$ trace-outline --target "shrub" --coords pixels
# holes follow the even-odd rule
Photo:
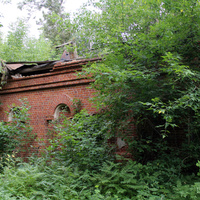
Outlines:
[[[20,100],[21,104],[20,106],[12,105],[11,111],[12,115],[12,120],[9,122],[0,122],[0,155],[2,164],[5,163],[5,159],[9,156],[7,155],[14,156],[18,153],[27,152],[25,153],[30,153],[30,145],[32,141],[33,141],[35,136],[32,132],[32,129],[29,123],[29,116],[28,112],[30,108],[25,100]]]
[[[95,115],[91,116],[87,114],[88,113],[84,111],[80,111],[82,112],[78,113],[71,119],[63,118],[62,123],[54,124],[54,128],[51,132],[53,138],[49,140],[50,145],[47,149],[55,158],[82,168],[85,169],[97,169],[101,166],[104,161],[112,159],[113,158],[109,152],[113,149],[109,147],[107,140],[109,136],[108,133],[110,125],[108,121],[104,120],[104,118],[99,115]]]
[[[15,200],[19,199],[22,200],[34,199],[39,200],[47,199],[56,200],[67,200],[71,199],[76,200],[144,200],[148,199],[153,200],[166,200],[170,199],[174,200],[187,199],[199,199],[200,179],[194,176],[179,176],[179,170],[174,166],[168,167],[159,163],[154,162],[143,165],[134,161],[127,162],[126,164],[109,162],[105,162],[99,170],[99,171],[81,169],[71,164],[71,165],[64,166],[61,162],[49,161],[43,158],[31,158],[29,163],[18,163],[14,162],[10,158],[8,165],[4,168],[3,172],[0,176],[0,199],[4,200],[8,199]]]

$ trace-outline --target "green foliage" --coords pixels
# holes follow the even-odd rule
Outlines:
[[[156,160],[143,164],[132,160],[122,163],[114,163],[108,160],[111,160],[107,147],[108,130],[111,128],[111,121],[109,124],[104,112],[90,117],[85,111],[82,111],[75,115],[73,119],[60,118],[58,124],[54,124],[53,137],[47,150],[45,157],[35,158],[29,158],[29,163],[18,162],[15,157],[8,154],[4,161],[6,164],[0,176],[0,198],[3,199],[60,199],[80,199],[99,200],[103,199],[108,200],[139,200],[150,199],[154,200],[161,199],[170,199],[174,200],[185,199],[198,199],[200,196],[199,192],[200,180],[195,174],[189,176],[182,173],[184,168],[187,168],[186,156],[183,161],[177,151],[169,152],[169,147],[163,142],[159,142],[153,146],[150,137],[148,141],[150,150],[157,153],[160,152]],[[14,107],[13,126],[12,130],[21,129],[27,117],[21,114],[20,111],[27,113],[27,106],[23,106]],[[199,156],[198,149],[194,150],[197,145],[192,146],[187,145],[185,148],[189,147],[192,156],[196,151]],[[135,142],[134,147],[140,151],[144,150],[144,145],[140,148]],[[3,141],[5,135],[1,139],[2,143],[1,148],[9,143]],[[179,152],[185,156],[184,148]],[[4,133],[9,133],[6,129]],[[196,166],[200,166],[199,162]]]
[[[25,41],[27,47],[23,49],[22,53],[21,51],[21,56],[22,56],[21,60],[32,61],[49,60],[55,59],[60,59],[60,57],[56,57],[56,53],[54,49],[52,48],[52,44],[49,40],[45,39],[43,35],[39,35],[41,36],[38,39],[34,38],[30,38]]]
[[[38,24],[42,25],[42,29],[43,31],[44,37],[48,39],[55,45],[59,45],[68,41],[71,36],[71,24],[69,16],[69,14],[65,13],[64,12],[64,5],[63,7],[64,1],[62,0],[46,0],[42,1],[34,0],[24,0],[19,4],[19,8],[24,9],[24,8],[28,9],[30,13],[33,13],[34,9],[38,10],[42,10],[43,18],[39,20]]]
[[[76,114],[80,112],[81,111],[82,103],[80,99],[74,98],[73,101],[73,106],[75,115]]]
[[[42,19],[41,21],[43,25],[43,30],[45,38],[47,38],[52,41],[54,45],[58,45],[62,44],[66,42],[70,39],[71,35],[71,25],[70,21],[69,14],[62,14],[62,16],[59,12],[55,12],[55,10],[53,13],[44,15],[42,16],[46,19],[46,23],[42,22],[44,21]]]
[[[200,20],[199,15],[200,5],[198,1],[184,0],[176,1],[166,0],[162,1],[156,0],[136,1],[124,0],[120,1],[112,0],[101,0],[97,1],[90,1],[95,8],[92,12],[85,7],[75,21],[73,33],[76,41],[81,42],[76,47],[81,47],[78,51],[84,53],[93,47],[93,51],[89,52],[89,56],[99,55],[103,60],[93,64],[85,69],[85,73],[92,75],[95,81],[92,85],[97,91],[94,101],[101,112],[93,117],[82,111],[76,114],[72,119],[61,118],[58,124],[53,124],[47,155],[47,160],[41,162],[35,161],[30,164],[24,164],[18,168],[14,167],[4,168],[1,181],[6,179],[5,183],[0,182],[2,198],[6,199],[93,199],[105,199],[109,200],[122,199],[172,199],[176,200],[185,199],[200,199],[200,181],[196,174],[200,164],[195,165],[200,156],[199,119],[199,98],[200,94],[199,83],[199,26]],[[119,164],[108,161],[112,160],[111,150],[106,140],[111,137],[120,137],[128,143],[129,152],[134,156],[135,161]],[[60,22],[60,26],[67,26],[58,15],[52,12],[54,16],[48,21]],[[6,137],[2,134],[2,149],[6,148]],[[128,128],[134,124],[135,129]],[[77,108],[79,102],[75,102]]]
[[[82,43],[78,45],[82,48],[79,52],[88,48],[88,41],[92,42],[94,51],[88,53],[90,56],[99,55],[103,60],[85,68],[86,74],[92,74],[95,81],[92,85],[97,91],[94,101],[100,110],[104,109],[106,118],[111,123],[109,133],[126,139],[129,144],[129,148],[131,152],[139,152],[137,158],[145,163],[149,160],[155,160],[163,153],[171,152],[170,147],[175,148],[177,152],[184,152],[184,156],[178,155],[182,161],[187,157],[193,158],[192,165],[197,162],[199,151],[196,145],[200,142],[199,133],[199,90],[199,42],[200,33],[198,27],[200,23],[199,13],[200,5],[198,1],[172,1],[168,0],[162,1],[157,0],[137,1],[124,0],[120,1],[112,0],[102,0],[89,2],[96,8],[92,11],[85,6],[76,20],[77,24],[77,32]],[[136,129],[132,130],[132,134],[136,133],[136,142],[128,138],[128,134],[124,134],[130,125],[131,121],[135,124]],[[196,148],[194,158],[188,147]],[[166,149],[159,152],[164,142]],[[138,141],[139,146],[133,146]]]
[[[0,176],[0,195],[1,199],[39,199],[55,199],[94,200],[99,200],[103,199],[108,200],[139,200],[150,199],[154,200],[161,199],[170,199],[174,200],[185,199],[199,199],[200,178],[193,176],[183,177],[179,175],[179,169],[174,166],[169,167],[158,162],[148,163],[146,166],[132,161],[125,164],[108,162],[104,163],[103,164],[98,172],[85,170],[84,168],[78,168],[71,165],[65,166],[58,162],[48,161],[42,158],[32,158],[29,163],[17,163],[10,159],[8,165]]]
[[[11,121],[7,123],[5,122],[0,122],[0,152],[1,164],[5,165],[4,164],[4,163],[8,156],[15,156],[16,154],[26,152],[26,154],[30,153],[30,146],[32,141],[33,143],[35,136],[32,132],[32,128],[30,127],[29,120],[29,114],[27,113],[30,108],[27,103],[26,101],[21,101],[21,105],[20,106],[12,105],[11,109],[10,110],[9,117]]]
[[[56,56],[55,55],[55,51],[52,50],[52,43],[48,40],[46,40],[42,34],[39,38],[40,39],[32,38],[28,38],[28,28],[24,20],[17,20],[17,22],[16,23],[11,25],[10,27],[10,31],[7,36],[6,40],[1,42],[2,44],[1,48],[0,57],[4,60],[8,62],[27,61],[32,61],[47,60],[51,59]]]
[[[41,159],[34,159],[32,164],[22,163],[18,163],[17,168],[11,161],[11,164],[4,168],[4,171],[0,179],[5,181],[0,181],[0,186],[1,190],[0,195],[1,199],[51,199],[78,199],[114,199],[116,198],[111,198],[111,195],[103,195],[99,193],[96,188],[93,184],[92,179],[92,175],[89,174],[88,171],[84,172],[80,171],[76,168],[69,166],[66,167],[54,162],[47,164],[45,159],[39,158]]]
[[[125,165],[110,163],[105,164],[102,169],[102,173],[96,175],[100,189],[103,194],[115,194],[119,197],[124,197],[127,199],[164,199],[168,197],[173,192],[172,189],[175,184],[178,177],[178,170],[174,167],[169,168],[168,166],[163,165],[160,163],[148,163],[147,165],[143,165],[135,162],[129,162]]]
[[[108,154],[113,149],[108,146],[107,139],[110,137],[107,133],[110,126],[109,122],[105,121],[104,118],[98,115],[90,116],[83,110],[75,115],[73,119],[69,119],[63,118],[61,123],[55,124],[51,134],[52,134],[52,139],[49,139],[50,145],[47,149],[52,152],[55,158],[63,161],[67,163],[71,163],[75,166],[78,166],[85,169],[94,169],[92,170],[98,169],[105,160],[110,159],[111,155]]]

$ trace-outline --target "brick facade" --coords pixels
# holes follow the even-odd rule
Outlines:
[[[51,126],[49,123],[50,121],[55,119],[55,112],[59,105],[66,105],[69,109],[68,117],[72,117],[75,113],[73,104],[73,100],[78,99],[81,103],[81,109],[86,109],[89,114],[94,114],[96,110],[90,101],[96,91],[93,89],[89,88],[90,84],[94,80],[90,79],[81,78],[77,76],[77,72],[82,71],[82,66],[86,64],[91,61],[96,61],[99,59],[92,59],[90,60],[77,60],[65,62],[56,62],[48,72],[40,72],[34,75],[32,74],[19,76],[11,76],[8,80],[5,86],[0,91],[0,121],[9,121],[8,113],[13,105],[17,106],[21,104],[20,99],[26,99],[31,107],[29,111],[30,117],[30,124],[33,129],[33,133],[36,134],[36,139],[41,139],[46,142],[48,138],[48,131]],[[127,154],[127,147],[126,143],[121,140],[121,138],[113,138],[112,142],[110,140],[109,143],[113,143],[116,145],[116,154],[125,157],[131,157],[131,155]],[[38,152],[39,146],[37,140],[35,140],[31,145],[33,146],[32,151]],[[28,153],[22,153],[21,156],[26,157],[28,156]],[[27,69],[23,67],[21,71],[26,71]],[[135,126],[130,129],[134,132]],[[16,66],[21,66],[21,64],[17,63]],[[130,135],[133,135],[132,131]]]
[[[54,118],[54,114],[56,109],[60,104],[64,104],[68,106],[70,111],[70,115],[73,116],[74,112],[73,99],[79,99],[81,102],[81,108],[85,108],[91,114],[95,113],[95,109],[92,105],[89,100],[93,96],[94,90],[88,88],[92,80],[77,77],[77,71],[81,71],[82,67],[82,64],[86,64],[88,62],[73,61],[69,62],[59,62],[55,64],[52,71],[48,73],[27,76],[16,78],[9,78],[7,83],[0,92],[0,102],[2,103],[0,106],[0,121],[8,121],[8,114],[5,113],[10,111],[10,109],[8,106],[16,105],[16,106],[20,104],[19,99],[26,99],[31,107],[29,112],[30,116],[30,122],[33,129],[33,132],[37,134],[37,138],[42,139],[47,139],[48,122]]]

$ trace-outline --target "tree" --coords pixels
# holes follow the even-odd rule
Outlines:
[[[199,123],[200,118],[199,111],[200,107],[199,100],[200,95],[199,80],[199,44],[200,32],[198,28],[200,23],[198,15],[200,5],[198,1],[194,0],[190,1],[186,0],[176,1],[166,0],[162,1],[158,0],[137,1],[125,0],[118,1],[113,0],[90,1],[95,8],[94,11],[84,9],[81,15],[76,19],[79,23],[78,30],[82,30],[87,31],[80,35],[83,39],[85,35],[92,40],[94,53],[89,56],[96,54],[103,55],[102,62],[94,64],[86,71],[94,76],[95,82],[92,86],[99,92],[96,98],[97,105],[101,108],[106,109],[107,117],[113,121],[113,133],[123,134],[126,129],[129,122],[134,120],[136,124],[138,141],[144,141],[142,148],[147,148],[152,154],[149,158],[155,157],[155,148],[162,148],[161,143],[155,143],[159,140],[167,142],[172,138],[171,140],[178,141],[181,137],[182,142],[172,142],[174,146],[179,147],[185,141],[192,148],[183,149],[181,157],[194,157],[200,154],[191,153],[188,149],[192,150],[197,145],[191,145],[196,142],[199,143]],[[134,151],[135,140],[129,145]],[[84,42],[81,46],[87,48]],[[159,154],[158,149],[156,153]]]
[[[45,37],[52,41],[54,45],[58,45],[64,43],[68,41],[71,35],[70,28],[70,21],[69,14],[65,13],[64,10],[63,3],[64,5],[64,0],[43,0],[45,1],[37,0],[24,0],[19,6],[21,9],[27,7],[31,12],[31,9],[42,10],[43,15],[43,19],[40,19],[39,24],[42,25],[42,29]]]
[[[52,44],[49,40],[45,39],[44,38],[42,34],[39,39],[33,38],[28,38],[28,27],[26,23],[22,20],[18,20],[15,24],[10,25],[10,30],[5,41],[2,41],[1,51],[0,53],[0,57],[8,62],[25,61],[32,61],[47,60],[51,59],[55,57],[55,53],[52,49]]]

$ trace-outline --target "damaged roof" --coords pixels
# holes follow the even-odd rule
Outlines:
[[[54,65],[59,62],[69,62],[73,60],[71,59],[77,59],[77,55],[74,54],[74,52],[68,52],[65,50],[62,55],[61,58],[61,60],[47,61],[21,62],[7,62],[6,65],[7,68],[10,76],[14,75],[19,74],[22,76],[34,75],[44,73],[46,73],[52,70]]]
[[[10,62],[6,63],[6,66],[8,70],[10,75],[21,74],[22,76],[38,74],[39,73],[44,73],[50,71],[57,62],[61,62],[59,61],[41,61],[39,62]]]
[[[49,73],[53,71],[62,70],[68,68],[70,68],[79,67],[88,63],[89,62],[93,62],[101,59],[99,58],[86,59],[84,58],[77,58],[77,55],[74,56],[74,54],[64,51],[64,52],[60,60],[48,61],[44,61],[24,62],[6,62],[6,63],[0,60],[0,88],[1,90],[2,86],[6,84],[8,77],[18,78],[22,77],[35,75]]]
[[[68,66],[71,65],[71,66],[78,65],[76,64],[82,65],[91,60],[94,60],[92,59],[88,59],[78,58],[78,56],[76,52],[68,52],[65,50],[62,55],[60,60],[48,61],[20,62],[7,62],[6,65],[7,70],[9,75],[17,77],[18,76],[25,76],[34,75],[38,74],[47,73],[54,70],[54,65],[56,69],[57,67],[57,63],[63,63]]]
[[[87,59],[79,58],[75,60],[62,60],[64,59],[53,61],[48,61],[30,62],[8,62],[6,63],[6,67],[8,71],[8,74],[15,77],[27,76],[41,74],[50,72],[56,70],[54,69],[69,67],[80,66],[86,64],[86,63],[99,60],[99,58]]]

